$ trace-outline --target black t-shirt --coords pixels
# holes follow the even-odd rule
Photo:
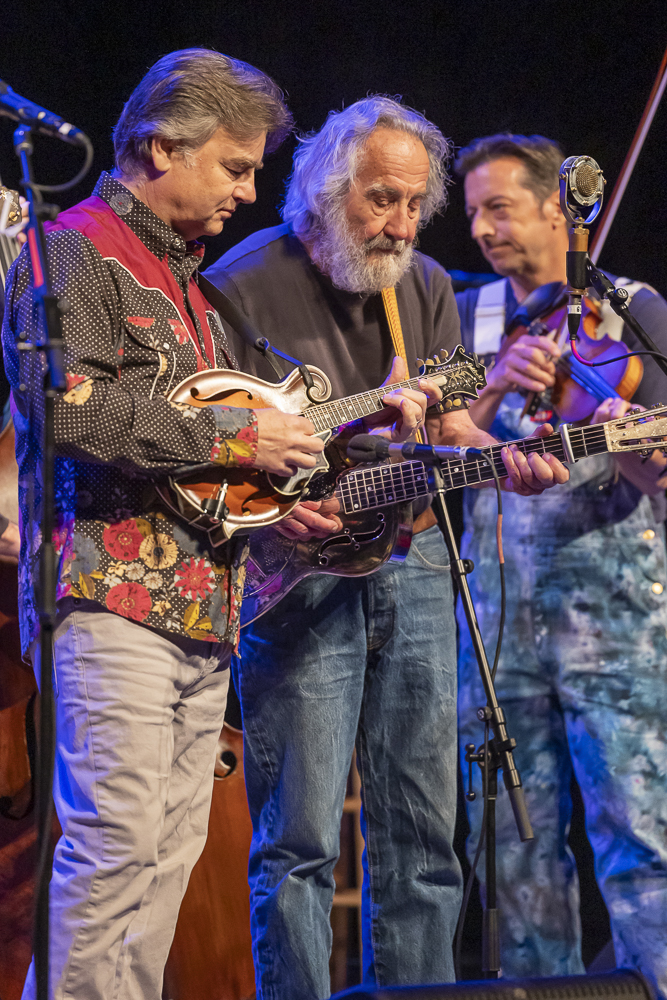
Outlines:
[[[332,398],[340,398],[375,388],[383,382],[390,370],[394,352],[380,294],[364,295],[340,291],[314,266],[302,244],[287,225],[259,231],[230,250],[206,271],[206,277],[230,298],[271,343],[303,363],[319,366],[332,381]],[[417,374],[417,358],[425,359],[445,350],[451,352],[460,343],[458,314],[449,276],[439,264],[417,252],[415,263],[395,289],[411,377]],[[277,378],[265,358],[230,332],[240,369],[272,382]]]

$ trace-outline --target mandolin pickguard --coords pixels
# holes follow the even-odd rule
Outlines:
[[[311,538],[301,541],[284,537],[272,528],[262,529],[251,536],[241,616],[242,626],[248,625],[278,603],[287,592],[303,579],[315,573],[354,577],[369,575],[390,559],[402,561],[409,551],[412,529],[412,504],[404,504],[342,517],[344,530],[324,539]]]

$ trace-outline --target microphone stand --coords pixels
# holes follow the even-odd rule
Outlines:
[[[587,284],[593,287],[601,298],[607,298],[613,310],[624,322],[635,335],[639,341],[647,351],[655,352],[653,359],[665,375],[667,375],[667,360],[649,335],[630,311],[627,301],[629,297],[627,290],[621,286],[617,288],[605,274],[587,256],[585,263],[586,268]]]
[[[30,217],[27,234],[33,279],[33,302],[42,318],[43,340],[34,344],[20,338],[17,350],[31,354],[39,353],[45,358],[41,536],[39,588],[37,593],[40,625],[40,722],[37,752],[36,808],[38,832],[38,864],[33,943],[37,1000],[49,1000],[49,889],[51,874],[51,828],[53,807],[52,790],[55,749],[55,718],[52,682],[53,646],[56,611],[57,563],[53,535],[55,525],[54,464],[55,460],[54,405],[57,394],[65,389],[61,314],[67,310],[66,300],[56,298],[51,287],[42,219],[57,216],[58,208],[44,203],[39,188],[35,186],[32,165],[33,144],[30,125],[21,125],[14,131],[14,147],[22,169],[21,183],[29,203]]]
[[[485,827],[486,857],[486,899],[483,915],[482,966],[485,978],[498,980],[501,966],[496,884],[496,841],[495,806],[497,794],[497,771],[502,768],[504,783],[509,795],[520,839],[524,842],[533,839],[533,833],[526,806],[522,783],[513,758],[516,741],[508,735],[504,711],[498,701],[466,575],[474,569],[471,561],[461,559],[445,500],[446,485],[438,462],[432,466],[436,490],[433,499],[433,509],[449,553],[451,569],[461,598],[487,701],[486,706],[478,710],[478,719],[490,725],[493,735],[488,744],[488,753],[484,750],[474,754],[474,745],[467,747],[466,759],[468,763],[477,762],[482,769],[484,776],[486,822]]]

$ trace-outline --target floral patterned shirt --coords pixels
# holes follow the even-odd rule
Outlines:
[[[92,197],[60,215],[46,237],[54,294],[67,297],[68,307],[62,321],[68,389],[55,402],[57,554],[59,562],[58,600],[69,595],[92,600],[129,619],[199,639],[236,643],[245,569],[245,544],[240,540],[210,550],[207,536],[178,521],[154,490],[171,475],[212,465],[251,465],[258,447],[255,411],[217,405],[201,408],[169,403],[167,395],[182,379],[206,367],[235,367],[218,317],[199,289],[196,275],[204,248],[184,240],[118,181],[103,173]],[[22,644],[24,651],[39,631],[35,589],[40,538],[41,470],[44,360],[39,352],[18,351],[15,340],[36,343],[41,335],[32,300],[31,269],[25,248],[8,275],[3,338],[7,373],[11,384],[18,459],[22,541],[19,573]]]

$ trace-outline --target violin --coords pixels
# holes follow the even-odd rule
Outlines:
[[[555,282],[537,288],[523,301],[510,320],[508,332],[497,356],[498,360],[522,334],[552,338],[564,350],[556,363],[555,384],[540,393],[528,391],[522,416],[528,415],[537,422],[544,422],[556,413],[561,420],[571,422],[587,420],[603,400],[609,397],[630,400],[640,384],[643,374],[643,364],[638,356],[629,356],[629,349],[623,342],[615,340],[605,333],[600,337],[600,328],[603,318],[600,302],[588,296],[582,300],[582,322],[579,334],[578,351],[587,360],[605,361],[615,359],[613,363],[606,365],[604,375],[597,369],[586,368],[573,356],[567,345],[567,291],[561,283]]]

